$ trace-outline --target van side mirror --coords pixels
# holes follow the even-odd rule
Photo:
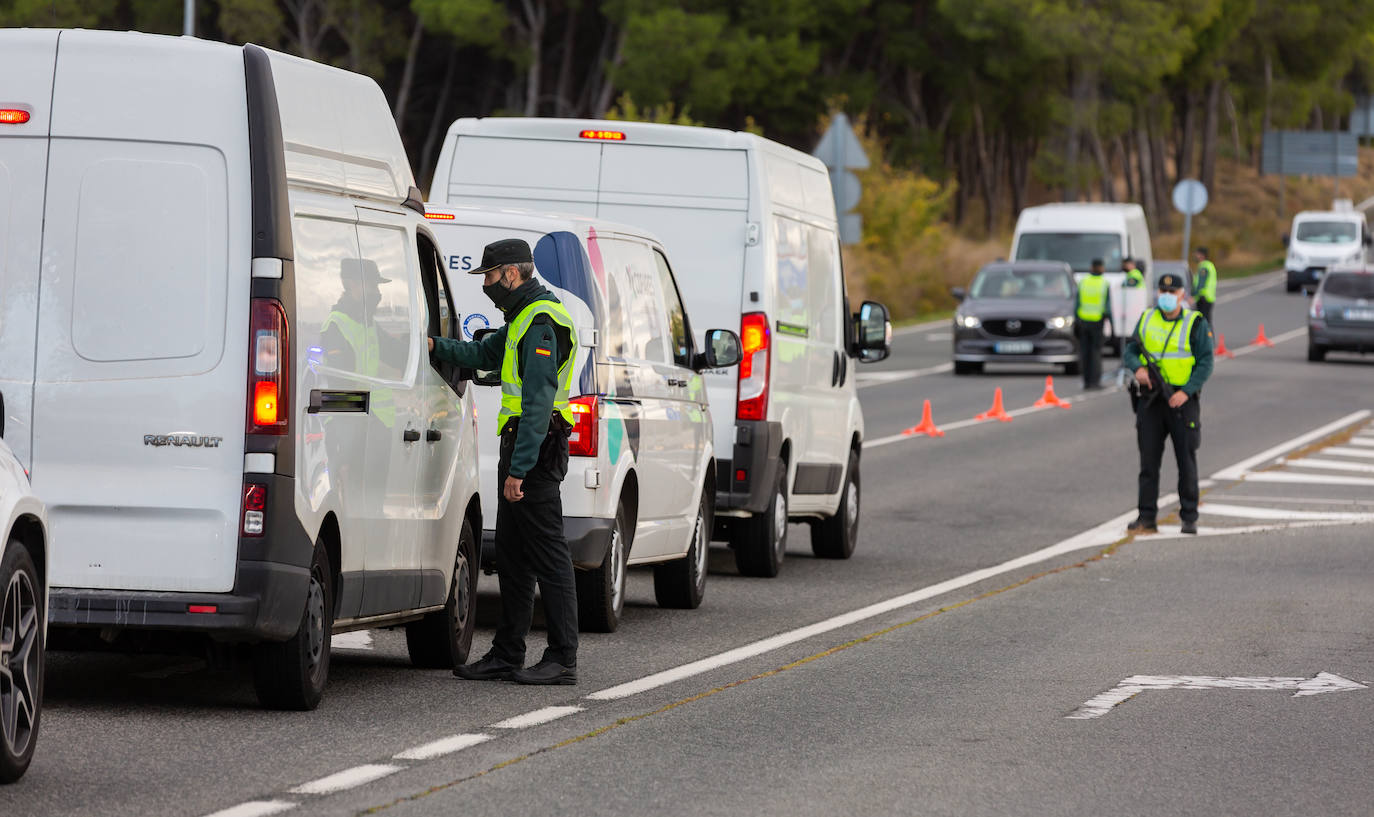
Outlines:
[[[741,361],[742,355],[741,343],[737,334],[730,329],[711,329],[705,333],[705,351],[694,355],[692,368],[698,372],[708,369],[725,368],[737,365]]]
[[[1288,233],[1284,233],[1281,238],[1282,244],[1285,248],[1289,247],[1290,243],[1290,237]]]
[[[950,295],[960,302],[964,301],[967,297],[967,291],[962,287],[950,287]]]
[[[1364,246],[1369,246],[1374,245],[1374,236],[1368,233],[1364,233],[1362,238]]]
[[[0,393],[0,440],[4,437],[5,424],[6,418],[4,403],[3,393]]]
[[[501,383],[500,370],[479,370],[475,371],[471,381],[477,385],[486,386],[499,386]],[[485,337],[496,332],[496,329],[489,327],[484,327],[474,332],[473,341],[480,341]]]
[[[887,358],[890,353],[892,330],[888,311],[883,304],[873,301],[864,301],[855,317],[857,336],[854,350],[861,363],[868,363],[880,361]]]

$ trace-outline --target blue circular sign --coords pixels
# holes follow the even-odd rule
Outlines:
[[[477,330],[490,327],[490,323],[486,316],[480,313],[470,313],[462,320],[462,327],[465,337],[471,340]],[[480,325],[472,325],[480,321]]]

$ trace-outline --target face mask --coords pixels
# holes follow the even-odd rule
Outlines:
[[[1160,310],[1166,313],[1173,312],[1178,306],[1179,300],[1177,294],[1172,292],[1165,292],[1158,295],[1157,302]]]

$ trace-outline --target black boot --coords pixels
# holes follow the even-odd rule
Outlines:
[[[516,671],[510,679],[520,684],[535,685],[575,685],[577,681],[576,666],[569,667],[550,660],[544,660],[529,668]]]
[[[1181,532],[1184,534],[1188,534],[1197,535],[1198,530],[1196,521],[1183,521],[1181,527]]]
[[[1150,534],[1157,533],[1158,529],[1156,523],[1153,519],[1146,519],[1142,516],[1138,516],[1137,519],[1127,525],[1127,532],[1133,534]]]
[[[489,653],[477,661],[454,668],[452,672],[455,676],[468,680],[508,680],[522,667],[496,657]]]

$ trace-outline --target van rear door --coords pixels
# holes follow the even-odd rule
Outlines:
[[[182,38],[149,38],[131,47],[128,35],[72,30],[61,34],[54,86],[34,395],[33,476],[35,491],[47,501],[55,548],[51,576],[52,586],[130,590],[228,592],[235,581],[246,422],[250,272],[250,194],[243,51]]]
[[[54,31],[15,30],[0,32],[0,76],[5,77],[0,113],[0,392],[4,401],[4,429],[6,441],[24,467],[30,467],[33,373],[43,215],[43,201],[47,162],[51,96],[58,33]]]

